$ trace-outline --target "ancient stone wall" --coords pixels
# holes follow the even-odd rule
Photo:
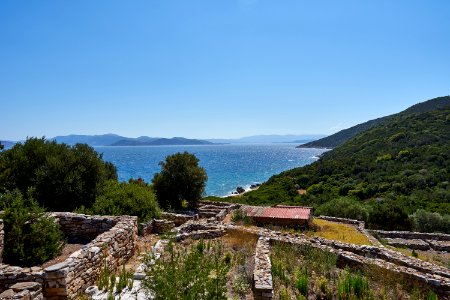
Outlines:
[[[54,215],[61,224],[63,230],[70,240],[83,240],[93,237],[94,231],[103,232],[81,249],[75,252],[63,262],[49,267],[43,270],[39,267],[23,268],[1,264],[0,269],[0,291],[23,295],[27,299],[33,299],[33,294],[38,294],[39,287],[33,286],[36,290],[22,291],[20,293],[14,292],[18,283],[34,282],[41,286],[41,294],[47,299],[70,299],[74,298],[97,280],[102,269],[106,264],[110,271],[114,271],[132,256],[136,247],[137,229],[137,218],[125,216],[120,217],[89,216],[70,213],[55,213]],[[70,220],[75,220],[76,227],[70,224]],[[10,298],[14,300],[23,298]]]
[[[213,239],[225,235],[226,229],[224,226],[216,224],[202,223],[198,223],[188,222],[178,228],[177,231],[178,232],[175,238],[178,242],[188,238],[197,239],[195,240],[202,239]]]
[[[431,240],[446,241],[450,241],[450,234],[434,233],[423,233],[419,232],[401,231],[393,231],[373,230],[369,230],[370,233],[381,238],[391,238],[412,239]]]
[[[161,214],[161,218],[167,220],[174,222],[175,226],[179,226],[191,220],[198,220],[199,217],[198,214],[191,214],[193,215],[187,214],[182,214],[174,213],[162,212]]]
[[[254,278],[253,291],[253,295],[255,300],[270,300],[274,297],[273,290],[273,284],[271,271],[270,250],[270,239],[266,237],[260,237],[257,243],[255,253],[255,263],[253,276]]]
[[[95,283],[102,269],[106,266],[110,271],[114,271],[128,260],[133,255],[136,246],[137,232],[137,218],[125,216],[121,217],[105,217],[93,216],[86,218],[83,224],[89,223],[88,220],[92,220],[94,224],[100,224],[96,222],[103,224],[116,224],[109,230],[104,232],[98,236],[87,245],[81,249],[75,252],[67,259],[63,262],[49,267],[44,270],[44,296],[47,298],[56,298],[60,299],[73,298],[89,286]],[[74,214],[67,214],[71,220]],[[101,220],[109,219],[109,223]],[[59,220],[61,221],[64,216],[60,216]]]
[[[140,223],[139,226],[139,235],[143,236],[154,233],[160,234],[161,233],[165,233],[170,231],[175,227],[175,223],[172,221],[167,220],[163,219],[153,219],[145,223]]]
[[[42,285],[37,282],[21,282],[13,285],[7,290],[0,294],[0,299],[9,300],[39,300],[43,299],[42,289]]]
[[[65,234],[69,238],[70,242],[88,242],[92,240],[101,234],[109,230],[116,225],[117,218],[106,217],[98,216],[91,216],[87,215],[63,212],[56,212],[51,214],[52,216],[56,218],[61,227],[61,229]]]

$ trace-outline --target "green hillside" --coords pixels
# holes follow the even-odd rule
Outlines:
[[[450,96],[446,96],[433,99],[414,105],[400,113],[368,121],[340,131],[332,135],[298,146],[300,148],[334,148],[343,144],[350,139],[363,132],[369,129],[379,125],[383,124],[383,122],[388,122],[391,118],[414,113],[421,113],[430,111],[446,107],[450,107]]]
[[[375,227],[385,228],[390,227],[409,227],[394,218],[414,213],[418,209],[448,214],[450,209],[450,106],[433,111],[417,112],[417,107],[411,107],[411,112],[394,115],[380,124],[361,133],[335,149],[325,153],[318,161],[307,166],[287,171],[273,177],[255,191],[243,195],[238,201],[256,204],[267,204],[283,203],[301,205],[312,205],[320,212],[341,215],[348,209],[351,216],[367,220]],[[386,224],[380,213],[397,214],[387,221],[393,224]],[[298,194],[300,189],[307,190],[305,195]],[[337,208],[341,209],[334,213],[329,211]],[[433,106],[434,102],[428,102],[427,106]],[[441,103],[442,98],[435,100]]]

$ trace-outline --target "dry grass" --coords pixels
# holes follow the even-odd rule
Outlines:
[[[360,232],[353,226],[346,224],[334,222],[318,219],[314,219],[313,222],[314,229],[305,233],[310,236],[322,237],[327,239],[334,240],[342,242],[355,244],[362,245],[372,245],[372,244],[365,235]]]

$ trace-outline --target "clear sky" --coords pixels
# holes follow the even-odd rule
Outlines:
[[[423,100],[450,94],[450,1],[380,0],[373,1],[229,0],[172,0],[118,1],[109,0],[61,1],[39,1],[1,0],[0,8],[0,139],[19,140],[29,136],[115,133],[127,136],[183,136],[191,138],[230,138],[258,134],[329,134],[370,119],[397,112]]]

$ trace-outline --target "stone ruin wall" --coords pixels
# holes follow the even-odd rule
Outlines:
[[[105,263],[111,271],[114,271],[129,259],[133,254],[136,246],[137,230],[137,221],[136,217],[123,216],[119,217],[89,216],[70,213],[53,213],[56,219],[70,239],[83,240],[97,236],[81,249],[75,252],[63,262],[44,269],[38,267],[26,268],[15,267],[4,264],[0,265],[0,291],[5,299],[40,299],[44,297],[48,299],[73,299],[96,281]],[[31,289],[18,292],[17,283],[21,283],[20,288],[27,287]]]
[[[369,232],[382,238],[395,238],[410,239],[433,240],[446,241],[450,241],[450,234],[436,233],[424,233],[420,232],[400,231],[393,231],[373,230],[369,230]]]
[[[273,283],[271,271],[270,250],[270,239],[265,237],[260,237],[258,240],[255,251],[255,263],[253,275],[253,296],[255,300],[272,300],[274,296],[273,289]]]

